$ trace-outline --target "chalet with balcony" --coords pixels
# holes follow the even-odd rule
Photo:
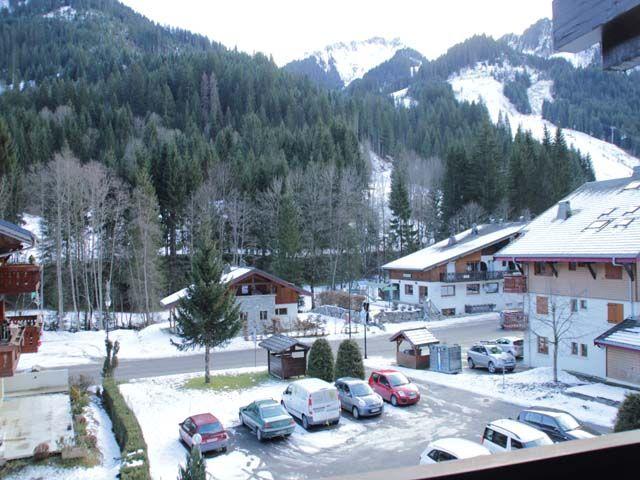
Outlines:
[[[31,263],[16,263],[11,261],[12,256],[35,245],[36,239],[30,232],[12,223],[0,220],[0,377],[11,377],[15,372],[21,355],[37,352],[40,341],[42,322],[41,318],[35,315],[23,316],[11,316],[7,314],[7,303],[9,299],[14,299],[21,295],[28,295],[39,290],[41,275],[41,266]]]
[[[640,342],[638,328],[629,321],[624,328],[617,327],[626,319],[635,319],[640,313],[639,290],[637,278],[640,255],[640,167],[636,167],[631,177],[587,183],[530,223],[523,236],[496,254],[496,260],[516,263],[524,273],[516,280],[505,281],[505,292],[522,300],[529,324],[525,340],[525,358],[531,366],[551,366],[553,355],[553,316],[555,311],[556,324],[567,330],[559,344],[559,368],[621,383],[640,385]]]
[[[256,328],[256,333],[263,333],[265,329],[278,322],[282,325],[289,325],[297,319],[299,302],[302,296],[310,296],[311,293],[268,273],[253,267],[230,267],[223,275],[222,282],[228,285],[235,292],[236,300],[240,305],[241,315],[249,329]],[[188,288],[185,288],[162,299],[161,303],[164,308],[169,310],[171,317],[180,300],[188,294]]]
[[[428,247],[384,265],[383,268],[389,277],[392,287],[392,299],[397,302],[425,306],[427,312],[440,313],[447,316],[493,311],[512,306],[505,304],[502,292],[505,275],[513,272],[517,266],[509,260],[495,262],[494,254],[514,240],[524,227],[524,223],[505,223],[503,224],[485,224],[474,227]]]

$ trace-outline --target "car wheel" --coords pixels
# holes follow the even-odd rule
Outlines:
[[[356,407],[354,407],[352,411],[352,414],[355,419],[359,419],[360,418],[360,414],[358,408]]]
[[[259,442],[262,442],[263,440],[263,436],[262,431],[258,428],[256,431],[257,438]]]
[[[510,369],[506,369],[506,370],[508,373],[512,373],[514,372],[514,368],[508,368]]]
[[[472,358],[468,358],[468,365],[470,369],[474,369],[475,368],[475,364]]]
[[[391,403],[395,408],[398,404],[397,397],[394,395],[392,395],[390,401],[391,399]]]
[[[227,447],[223,447],[221,450],[222,453],[226,453],[228,450],[228,448]]]
[[[304,414],[302,417],[302,425],[305,430],[308,430],[310,425],[309,424],[307,417]]]
[[[492,372],[492,374],[496,372],[496,370],[495,366],[493,362],[489,362],[488,365],[488,369],[491,374]]]

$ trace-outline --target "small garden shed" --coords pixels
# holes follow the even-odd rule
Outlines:
[[[428,369],[430,365],[430,361],[429,346],[440,342],[426,327],[421,327],[412,329],[402,330],[393,335],[390,339],[391,342],[396,342],[397,350],[396,356],[398,365],[405,367],[417,369]],[[400,349],[403,343],[407,344],[410,348]]]
[[[267,350],[268,354],[268,368],[269,374],[281,379],[285,379],[296,376],[302,376],[306,375],[307,354],[310,347],[307,345],[291,337],[281,334],[275,334],[259,343],[259,346]]]

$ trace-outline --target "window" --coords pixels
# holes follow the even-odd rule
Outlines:
[[[467,284],[466,287],[466,291],[467,295],[475,295],[480,293],[480,284],[476,283],[474,284]]]
[[[249,293],[249,286],[247,285],[242,285],[241,288],[241,295],[248,295]]]
[[[612,279],[621,280],[622,278],[622,268],[621,266],[617,266],[610,264],[605,264],[605,278],[608,279]]]
[[[259,316],[260,320],[267,320],[268,318],[268,311],[260,311]]]
[[[492,443],[493,443],[503,448],[506,448],[507,446],[508,437],[500,432],[495,431],[493,432],[493,436]]]
[[[578,300],[576,299],[571,299],[571,312],[575,312],[574,313],[578,311]]]
[[[587,344],[581,344],[581,356],[586,358],[587,356],[588,358],[588,348]]]
[[[572,342],[571,345],[571,354],[574,355],[578,355],[578,343],[574,342]]]
[[[569,262],[568,267],[569,271],[576,271],[577,269],[577,263],[575,262]]]
[[[491,282],[493,283],[488,283],[484,285],[485,292],[490,294],[499,293],[499,284],[496,282]]]
[[[240,312],[240,317],[241,321],[246,322],[248,321],[248,314],[245,312]]]
[[[546,337],[542,337],[538,336],[537,339],[537,349],[538,353],[547,355],[549,351],[548,344],[548,338]]]
[[[618,221],[614,227],[617,228],[625,228],[629,226],[634,220],[634,218],[626,218]]]
[[[536,299],[536,313],[541,315],[545,315],[548,314],[548,297],[542,296],[537,296]]]
[[[640,210],[640,205],[632,207],[631,207],[623,214],[625,215],[629,215],[635,213],[639,210]]]
[[[511,448],[514,449],[520,449],[524,448],[523,444],[519,441],[512,438],[511,441]]]
[[[580,309],[583,310],[587,310],[587,300],[583,300],[585,299],[581,300],[580,301]]]
[[[606,210],[602,213],[600,214],[599,218],[606,217],[606,216],[610,216],[616,209],[616,207],[614,207]]]
[[[288,315],[288,309],[286,308],[277,308],[275,311],[276,315],[284,315],[284,316]]]
[[[535,262],[534,265],[534,273],[535,275],[544,276],[552,276],[552,271],[550,267],[546,264],[542,262]]]
[[[412,273],[403,273],[403,278],[411,279],[412,277]]]
[[[441,296],[444,297],[455,296],[455,285],[445,285],[441,286]]]
[[[617,324],[623,322],[624,312],[624,308],[623,304],[611,303],[607,304],[608,315],[607,322]]]
[[[455,316],[456,312],[456,309],[454,308],[445,308],[441,310],[442,315],[445,316]]]
[[[607,226],[611,221],[612,220],[599,220],[592,222],[590,225],[585,228],[585,230],[599,230]]]
[[[413,285],[405,285],[404,287],[404,291],[405,295],[412,295],[414,294]]]
[[[640,189],[640,181],[633,181],[629,183],[623,190],[636,190]]]

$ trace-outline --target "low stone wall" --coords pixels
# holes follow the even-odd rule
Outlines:
[[[374,317],[374,321],[381,324],[388,323],[399,323],[411,321],[419,321],[424,320],[424,316],[422,311],[416,310],[410,311],[394,310],[392,311],[381,311],[376,315]]]

